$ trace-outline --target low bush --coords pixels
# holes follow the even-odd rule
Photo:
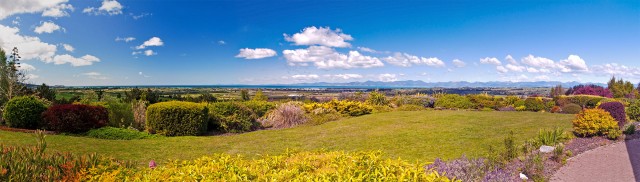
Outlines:
[[[238,133],[250,131],[260,128],[260,123],[256,122],[257,116],[252,109],[240,103],[236,102],[216,102],[208,105],[209,111],[209,130],[221,132],[225,132]]]
[[[42,116],[48,128],[55,131],[73,133],[83,133],[95,128],[105,127],[108,122],[108,113],[107,109],[101,106],[97,106],[78,104],[66,104],[64,105],[56,105],[51,107],[44,112]]]
[[[373,92],[370,92],[368,97],[366,101],[367,104],[374,105],[385,105],[389,104],[389,101],[387,99],[385,94],[380,92],[375,91],[371,91]]]
[[[435,106],[436,107],[451,109],[468,109],[473,107],[473,103],[466,97],[455,94],[444,94],[444,95],[436,99]]]
[[[627,135],[631,135],[635,133],[636,128],[635,124],[630,124],[630,125],[626,127],[623,133]]]
[[[561,107],[557,106],[553,106],[550,111],[552,113],[561,113],[562,111]]]
[[[365,103],[354,101],[344,101],[346,100],[339,101],[335,99],[328,102],[322,103],[312,103],[303,105],[304,110],[308,113],[318,108],[332,109],[336,111],[341,114],[351,116],[359,116],[369,114],[373,111],[373,107]]]
[[[502,105],[507,106],[512,106],[516,107],[516,102],[522,101],[522,99],[520,97],[512,95],[504,97],[503,102],[502,100]],[[521,104],[524,105],[524,103]]]
[[[525,106],[525,100],[521,99],[522,100],[517,100],[519,101],[514,102],[513,106],[517,108],[518,107],[524,106],[523,107]]]
[[[600,102],[605,99],[608,99],[605,97],[596,96],[588,95],[574,95],[572,96],[567,96],[566,98],[572,103],[577,104],[583,107],[584,108],[595,108],[599,102]]]
[[[27,96],[23,97],[16,97],[9,100],[4,108],[3,117],[5,124],[10,127],[17,128],[30,129],[34,129],[41,128],[43,125],[41,115],[47,108],[44,102],[33,96]]]
[[[577,135],[585,137],[588,136],[606,136],[610,133],[615,133],[619,132],[619,127],[616,121],[609,113],[604,110],[600,109],[587,109],[580,112],[573,121],[573,127],[574,131]]]
[[[533,98],[529,98],[525,99],[525,106],[528,111],[538,112],[539,111],[545,110],[545,104],[542,99],[543,98],[537,97]]]
[[[246,101],[242,103],[244,105],[249,108],[255,113],[258,118],[261,117],[265,116],[268,112],[276,107],[276,104],[272,102],[265,101],[259,100],[252,100],[250,101]]]
[[[419,95],[398,95],[394,96],[391,100],[392,105],[396,107],[400,107],[404,105],[416,105],[421,106],[427,108],[433,108],[435,103],[435,99],[426,95],[422,95],[418,94]]]
[[[90,130],[86,134],[87,137],[102,139],[117,140],[127,140],[140,139],[155,138],[156,136],[145,132],[141,132],[135,129],[116,128],[112,127],[102,127],[102,128]]]
[[[619,102],[606,102],[597,107],[606,111],[618,122],[618,126],[621,128],[625,125],[627,116],[625,112],[625,108],[623,104]]]
[[[628,107],[627,108],[626,112],[630,119],[637,121],[639,121],[640,119],[640,100],[635,99],[630,102]]]
[[[491,95],[485,94],[475,94],[471,95],[466,95],[466,96],[473,104],[473,108],[478,109],[489,108],[493,109],[497,109],[501,107],[502,103],[498,99]]]
[[[538,134],[537,141],[538,139],[537,143],[544,145],[551,146],[555,146],[555,145],[563,142],[568,140],[571,137],[561,128],[557,128],[553,130],[540,130]]]
[[[583,110],[582,107],[576,104],[570,103],[572,104],[568,104],[562,108],[562,112],[568,114],[577,114],[581,112]]]
[[[114,181],[236,181],[374,181],[383,179],[390,181],[422,181],[447,182],[452,180],[433,171],[425,171],[422,163],[409,163],[404,160],[383,158],[379,152],[359,152],[355,153],[337,152],[298,152],[272,156],[262,156],[256,159],[248,159],[237,155],[215,154],[193,160],[175,161],[159,165],[155,168],[129,169],[90,170],[82,181],[93,179],[110,179]]]
[[[109,119],[108,126],[124,128],[128,127],[133,126],[135,125],[134,114],[132,107],[132,104],[128,103],[121,102],[115,99],[106,99],[105,104],[105,109],[106,107],[109,113]]]
[[[302,124],[307,123],[308,119],[305,114],[305,111],[299,106],[301,105],[291,102],[278,105],[275,109],[269,112],[261,122],[262,126],[268,128],[277,128],[275,129],[290,128]]]
[[[207,129],[208,113],[207,107],[203,104],[189,102],[175,101],[168,102],[162,102],[150,105],[147,109],[146,118],[146,128],[149,132],[167,136],[196,136],[205,133]]]

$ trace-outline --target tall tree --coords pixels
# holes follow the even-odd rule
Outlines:
[[[4,103],[12,98],[20,95],[25,89],[24,82],[26,81],[26,77],[22,72],[18,70],[20,58],[18,49],[16,48],[13,49],[11,54],[7,57],[6,53],[0,47],[0,102]]]
[[[43,84],[36,88],[36,94],[41,98],[47,99],[48,100],[52,102],[56,101],[55,100],[56,95],[56,91],[52,89],[47,85],[43,83]]]

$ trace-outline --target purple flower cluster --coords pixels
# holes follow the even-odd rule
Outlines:
[[[577,95],[592,95],[605,97],[610,98],[614,97],[613,96],[613,95],[609,89],[601,86],[593,85],[579,85],[574,87],[572,93],[570,94]]]
[[[625,110],[625,108],[623,104],[619,102],[605,102],[607,103],[602,103],[598,108],[602,109],[610,113],[611,116],[618,121],[620,128],[622,128],[626,122],[626,118],[627,116]]]

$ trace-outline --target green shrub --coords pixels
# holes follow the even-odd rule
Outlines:
[[[203,104],[189,102],[171,101],[169,102],[163,102],[150,105],[147,109],[146,118],[147,119],[146,126],[147,130],[151,133],[156,133],[168,136],[194,136],[203,134],[207,130],[208,112],[207,107]]]
[[[244,105],[252,110],[257,116],[258,117],[262,117],[271,110],[275,108],[276,106],[276,104],[272,102],[257,100],[249,100],[251,101],[246,101],[242,103]]]
[[[625,129],[623,133],[627,135],[631,135],[634,134],[636,129],[635,124],[631,124],[629,125],[625,128]]]
[[[523,106],[524,108],[525,104],[525,100],[521,100],[523,99],[519,100],[518,99],[515,103],[514,101],[514,107],[517,107],[515,108]]]
[[[373,107],[365,103],[354,101],[347,101],[345,100],[339,101],[335,99],[329,102],[321,103],[315,103],[303,104],[303,108],[307,113],[311,112],[316,109],[319,108],[331,109],[337,111],[338,113],[350,116],[359,116],[369,114],[373,111]]]
[[[215,154],[193,160],[177,161],[172,161],[154,168],[124,169],[120,168],[88,171],[84,179],[79,181],[93,181],[90,179],[109,179],[113,181],[380,181],[415,181],[448,182],[452,180],[433,171],[424,169],[425,163],[411,163],[398,159],[387,159],[378,152],[356,152],[352,153],[340,152],[300,152],[294,153],[288,152],[282,155],[261,156],[256,159],[247,158],[237,155]]]
[[[109,121],[107,125],[108,126],[124,128],[127,127],[134,126],[134,115],[132,107],[132,104],[128,103],[124,103],[119,101],[115,99],[106,99],[104,106],[108,110],[109,114]]]
[[[155,138],[156,136],[145,132],[141,132],[137,130],[133,129],[118,128],[110,127],[101,127],[103,128],[95,129],[91,130],[86,133],[86,136],[93,138],[103,139],[116,140],[127,140],[140,139]]]
[[[501,105],[508,106],[512,106],[517,107],[516,102],[522,101],[523,100],[519,98],[521,97],[511,95],[509,96],[504,97],[503,102],[502,100],[503,104]],[[524,103],[523,101],[521,105],[524,105]]]
[[[595,108],[598,104],[600,102],[608,98],[604,97],[588,95],[574,95],[572,96],[567,96],[566,98],[572,103],[577,104],[583,107],[584,108]]]
[[[573,121],[573,128],[575,133],[581,136],[609,136],[609,138],[615,137],[617,138],[616,134],[621,134],[617,121],[606,111],[601,109],[587,109],[582,111],[581,111]]]
[[[638,121],[640,120],[640,100],[639,100],[635,99],[637,100],[632,100],[629,104],[626,111],[629,118],[633,120]]]
[[[466,95],[466,96],[473,104],[473,108],[478,109],[490,108],[495,110],[499,108],[503,105],[495,97],[487,94],[474,94],[472,95]]]
[[[577,114],[581,112],[583,110],[582,107],[576,104],[571,103],[566,105],[562,108],[562,112],[568,114]]]
[[[528,111],[538,112],[539,111],[545,110],[545,104],[542,99],[543,98],[537,97],[533,98],[529,98],[525,99],[525,106]]]
[[[404,105],[416,105],[428,108],[432,108],[434,105],[435,99],[426,95],[422,95],[418,94],[419,95],[398,95],[394,96],[391,100],[392,105],[396,107],[400,107]]]
[[[33,96],[25,96],[23,97],[16,97],[8,101],[6,105],[4,110],[3,117],[4,121],[7,126],[16,128],[33,129],[39,128],[43,126],[41,115],[47,108],[43,102],[37,98]]]
[[[260,125],[260,123],[256,122],[257,117],[253,110],[246,106],[240,103],[236,102],[220,102],[216,103],[208,104],[209,112],[209,130],[221,132],[227,132],[238,133],[250,131],[257,129]]]
[[[367,100],[365,101],[369,104],[374,105],[387,105],[389,102],[386,97],[384,93],[382,93],[375,91],[373,91],[369,93],[369,96]]]
[[[473,103],[466,97],[455,94],[445,94],[437,99],[435,103],[435,107],[445,108],[450,109],[468,109],[473,107]]]

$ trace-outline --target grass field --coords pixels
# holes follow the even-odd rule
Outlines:
[[[117,158],[145,162],[150,160],[165,161],[172,159],[193,159],[205,155],[220,152],[250,156],[258,154],[279,154],[288,149],[299,150],[321,150],[367,151],[382,150],[387,157],[411,160],[431,161],[438,157],[447,159],[459,157],[463,154],[470,156],[481,156],[487,153],[489,145],[501,145],[503,138],[513,130],[518,143],[536,136],[539,129],[550,129],[558,127],[570,130],[572,115],[526,112],[485,112],[463,111],[414,111],[412,112],[394,112],[374,114],[332,122],[316,126],[304,126],[280,130],[266,130],[225,136],[181,137],[164,137],[151,139],[122,141],[58,135],[47,136],[48,150],[65,151],[77,154],[96,153]],[[32,134],[0,131],[0,143],[8,145],[31,145],[36,143]]]

